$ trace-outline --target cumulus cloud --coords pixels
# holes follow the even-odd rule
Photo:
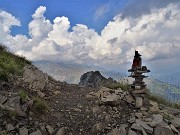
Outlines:
[[[178,31],[180,28],[180,2],[176,2],[176,3],[168,5],[164,7],[156,9],[154,8],[147,14],[145,14],[136,18],[129,16],[125,17],[121,14],[115,16],[112,21],[109,21],[99,35],[94,29],[89,29],[86,25],[78,24],[70,29],[70,22],[67,17],[56,17],[52,23],[45,17],[46,7],[40,6],[32,16],[32,20],[29,24],[29,33],[31,37],[29,38],[24,35],[19,35],[13,36],[10,34],[12,26],[20,26],[20,22],[12,15],[4,11],[0,11],[0,42],[8,45],[11,50],[20,55],[23,55],[32,60],[43,60],[66,61],[70,61],[87,64],[93,63],[94,64],[113,64],[115,65],[123,63],[131,62],[134,54],[134,50],[138,50],[143,55],[143,59],[147,61],[152,61],[166,59],[180,59],[180,32]],[[3,14],[7,14],[5,18]]]
[[[46,19],[44,15],[45,11],[46,11],[46,7],[40,6],[35,12],[32,16],[33,20],[29,23],[29,33],[32,38],[32,39],[37,40],[37,39],[44,40],[42,39],[47,38],[48,34],[52,29],[52,25],[49,20]]]

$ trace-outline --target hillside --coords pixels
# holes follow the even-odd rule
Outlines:
[[[23,71],[22,71],[24,66],[27,64],[31,64],[31,62],[27,60],[23,57],[12,54],[14,53],[9,52],[7,48],[3,45],[0,45],[0,79],[3,80],[7,81],[10,76],[15,75],[22,75]]]
[[[2,76],[0,79],[0,135],[17,135],[15,134],[24,135],[143,135],[178,135],[180,131],[180,110],[178,109],[168,107],[165,105],[152,101],[147,98],[144,99],[143,106],[139,109],[135,108],[135,101],[131,93],[122,87],[112,89],[104,87],[98,87],[94,88],[64,83],[56,80],[47,74],[43,72],[23,58],[12,54],[3,49],[0,54],[0,60],[1,68],[0,72]],[[7,63],[13,63],[10,67]],[[5,58],[8,62],[4,62]],[[11,70],[8,69],[12,66]]]

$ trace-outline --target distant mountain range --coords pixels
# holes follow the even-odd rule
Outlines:
[[[103,76],[107,78],[110,77],[116,80],[121,80],[124,76],[125,78],[126,74],[120,72],[112,71],[107,70],[101,67],[92,66],[88,66],[79,64],[66,63],[62,62],[54,63],[56,62],[42,61],[37,61],[33,62],[33,64],[44,72],[47,73],[56,79],[62,81],[66,81],[64,82],[75,84],[79,83],[81,75],[89,71],[100,71]]]
[[[96,70],[100,71],[103,76],[107,78],[111,77],[112,78],[118,81],[120,81],[126,83],[132,83],[133,79],[126,76],[128,75],[125,74],[120,72],[114,71],[110,71],[105,69],[105,68],[93,66],[89,66],[78,64],[68,63],[60,62],[58,63],[46,61],[36,61],[32,63],[41,70],[46,73],[58,80],[73,84],[78,84],[80,80],[81,75],[89,71],[96,71]],[[163,82],[163,75],[158,75],[153,77],[157,77],[159,79],[150,78],[146,78],[145,81],[149,90],[153,93],[157,95],[162,96],[168,99],[168,100],[175,101],[179,100],[180,102],[180,88],[176,85],[172,83],[167,82],[165,79],[166,78],[171,79],[167,77],[169,76],[164,77],[164,81],[166,82]],[[179,77],[176,73],[173,77],[175,78],[176,76]]]
[[[162,81],[176,86],[180,88],[180,71],[178,72],[167,73],[161,74],[155,74],[151,75],[154,77],[152,78],[155,78]]]

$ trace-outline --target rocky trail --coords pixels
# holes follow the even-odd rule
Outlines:
[[[146,99],[144,99],[143,105],[139,110],[134,107],[135,102],[131,94],[127,91],[120,89],[110,89],[105,87],[91,88],[90,87],[68,84],[54,80],[54,79],[31,65],[24,68],[25,71],[23,77],[12,78],[9,82],[0,82],[0,135],[67,135],[180,135],[180,110],[168,107]],[[34,97],[38,98],[47,104],[47,110],[43,113],[43,106],[38,106],[39,111],[37,111],[37,103],[39,102]],[[18,93],[21,89],[27,92],[27,98],[23,100],[23,95]]]

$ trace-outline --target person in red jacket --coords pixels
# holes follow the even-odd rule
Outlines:
[[[132,69],[133,70],[141,70],[142,62],[142,60],[140,56],[142,56],[137,52],[139,51],[135,51],[135,55],[133,60]]]

